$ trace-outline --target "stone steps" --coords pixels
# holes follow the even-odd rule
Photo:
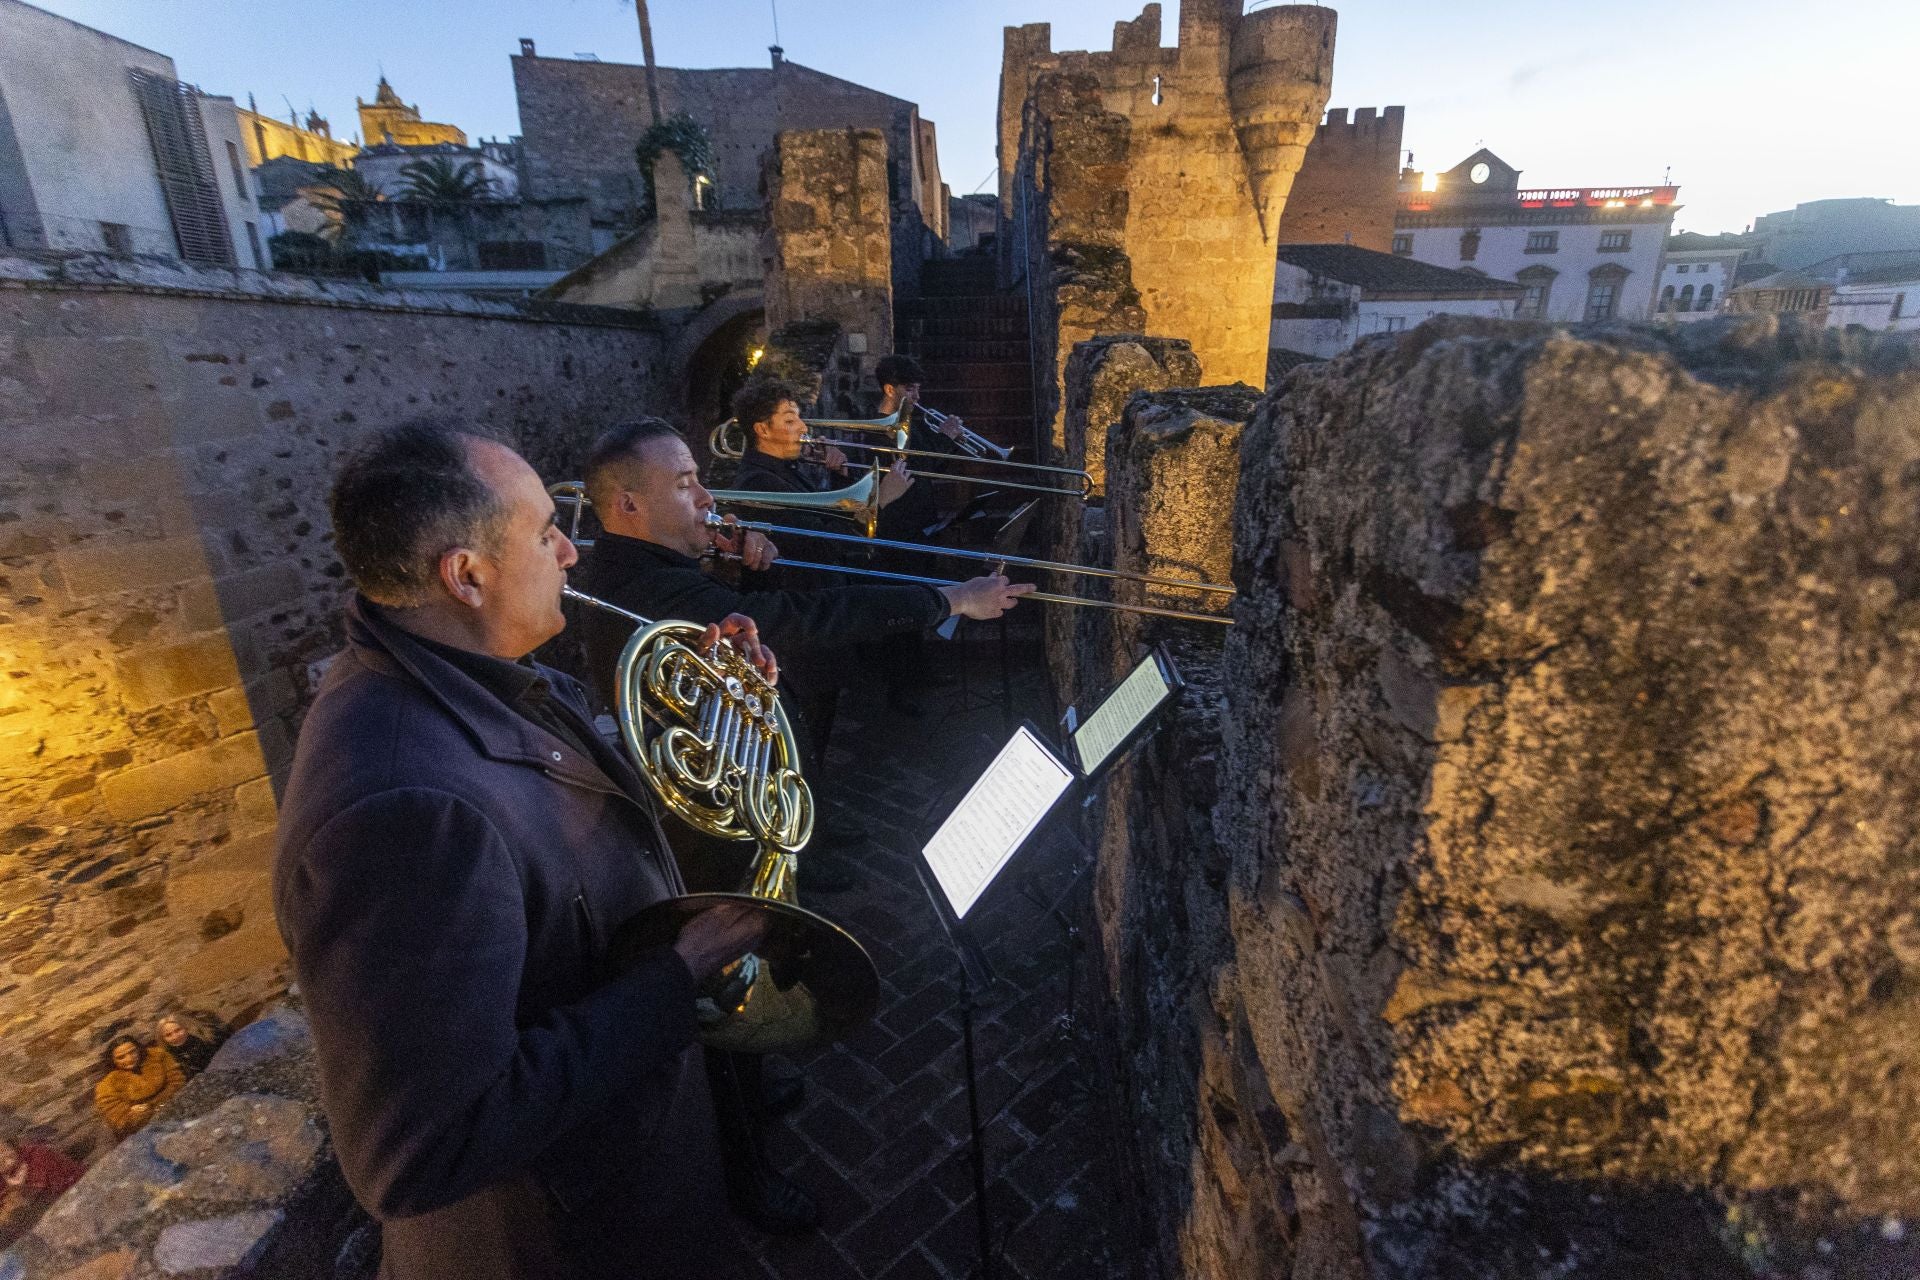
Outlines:
[[[970,429],[1000,445],[1015,447],[1023,457],[1031,448],[1034,412],[1027,305],[1024,295],[996,292],[991,260],[970,258],[927,263],[921,275],[922,296],[901,301],[896,309],[896,345],[902,352],[915,356],[926,367],[922,400],[940,411],[962,417]]]

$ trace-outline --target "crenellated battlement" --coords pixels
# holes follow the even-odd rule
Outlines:
[[[1241,0],[1185,0],[1180,9],[1177,44],[1165,47],[1162,5],[1148,2],[1134,18],[1116,22],[1110,51],[1056,51],[1046,22],[1006,28],[1000,98],[1000,192],[1004,217],[1019,217],[1017,184],[1029,103],[1041,78],[1056,74],[1088,77],[1102,109],[1124,117],[1132,128],[1127,153],[1114,168],[1130,195],[1124,243],[1148,317],[1149,334],[1188,337],[1212,380],[1263,380],[1274,253],[1281,214],[1330,94],[1336,16],[1333,10],[1315,5],[1278,5],[1243,14]],[[1067,155],[1051,147],[1049,163],[1032,168],[1043,175],[1063,165],[1113,162]],[[1003,266],[1013,275],[1022,252],[1003,235]]]

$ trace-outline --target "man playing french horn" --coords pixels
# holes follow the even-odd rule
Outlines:
[[[554,505],[532,467],[504,445],[461,431],[416,423],[379,434],[344,465],[331,496],[337,549],[357,589],[346,611],[347,646],[328,671],[303,728],[281,810],[274,901],[314,1033],[321,1089],[340,1163],[357,1200],[382,1224],[383,1278],[699,1277],[736,1275],[738,1246],[724,1214],[713,1110],[696,1048],[696,986],[762,943],[762,918],[730,904],[693,916],[672,941],[611,964],[612,941],[625,921],[683,888],[640,774],[594,732],[579,685],[526,656],[562,629],[561,592],[577,553],[554,521]],[[703,649],[725,636],[770,679],[776,672],[749,619],[734,617],[707,628]]]

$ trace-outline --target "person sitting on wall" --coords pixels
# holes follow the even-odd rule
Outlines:
[[[107,1075],[95,1086],[94,1105],[117,1138],[124,1138],[149,1123],[155,1111],[183,1088],[186,1080],[178,1063],[162,1048],[145,1046],[135,1035],[117,1035],[107,1046]]]
[[[0,1247],[10,1246],[29,1230],[49,1206],[76,1183],[84,1173],[84,1166],[51,1146],[10,1135],[0,1139]]]
[[[185,1015],[170,1014],[160,1018],[157,1023],[158,1037],[164,1050],[179,1066],[185,1079],[190,1080],[206,1069],[218,1046],[211,1035],[194,1033],[202,1030],[198,1024],[190,1022]]]

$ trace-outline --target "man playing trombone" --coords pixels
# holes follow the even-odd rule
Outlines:
[[[703,622],[739,613],[756,621],[762,640],[782,655],[787,671],[808,673],[849,644],[923,631],[954,615],[977,619],[997,618],[1034,587],[994,574],[940,587],[915,584],[850,584],[741,593],[701,571],[699,561],[711,549],[738,556],[748,568],[765,570],[777,562],[778,551],[758,532],[718,533],[707,524],[714,498],[700,483],[691,452],[674,427],[659,418],[646,418],[608,430],[592,446],[584,479],[587,496],[604,530],[582,561],[583,590],[645,615]],[[628,635],[617,619],[594,617],[586,621],[588,654],[594,677],[610,692],[614,662]],[[816,757],[825,743],[814,743]]]
[[[787,669],[825,680],[834,650],[852,643],[923,629],[954,615],[996,618],[1033,587],[994,574],[947,586],[864,584],[742,593],[701,571],[701,560],[710,549],[738,556],[745,565],[764,570],[777,559],[777,549],[759,532],[717,530],[709,524],[715,499],[700,483],[691,452],[674,427],[660,418],[644,418],[611,428],[593,443],[585,469],[584,488],[602,527],[582,561],[581,586],[588,594],[642,615],[705,622],[737,614],[752,618],[766,643],[787,655]],[[818,1219],[813,1199],[766,1161],[752,1113],[769,1093],[757,1055],[732,1055],[713,1064],[730,1198],[736,1210],[767,1230],[783,1233],[805,1229]],[[700,839],[675,839],[692,890],[731,891],[742,875],[727,847]],[[605,700],[613,701],[616,662],[631,630],[616,616],[597,612],[585,619],[588,666]],[[810,853],[801,872],[803,889],[809,887],[820,860]],[[816,778],[821,745],[815,744]]]

